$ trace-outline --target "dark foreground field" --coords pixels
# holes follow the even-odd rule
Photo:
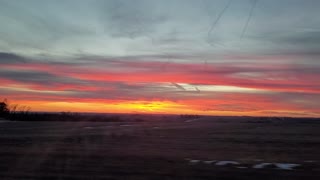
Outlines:
[[[134,179],[157,179],[161,180],[172,179],[219,179],[280,180],[284,179],[291,180],[301,179],[308,180],[320,180],[320,121],[315,119],[311,120],[284,119],[264,119],[245,117],[238,118],[222,117],[203,117],[192,119],[173,119],[169,118],[165,120],[150,120],[142,122],[17,122],[0,121],[0,179]]]

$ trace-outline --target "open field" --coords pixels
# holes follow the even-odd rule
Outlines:
[[[320,179],[320,121],[316,119],[307,120],[291,119],[263,119],[248,117],[203,117],[191,119],[183,119],[175,116],[164,120],[150,120],[139,122],[28,122],[0,121],[0,179],[137,179],[235,179],[250,179],[254,180],[279,179],[293,180],[298,179]]]

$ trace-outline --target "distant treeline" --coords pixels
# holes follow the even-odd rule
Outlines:
[[[120,122],[127,121],[119,115],[85,115],[77,113],[68,112],[54,113],[48,113],[30,112],[24,113],[26,112],[18,112],[14,113],[8,113],[4,116],[1,117],[4,118],[8,120],[17,121],[56,121],[77,122],[82,121],[101,122]],[[135,118],[135,119],[130,120],[135,122],[142,121],[144,120],[140,119]]]
[[[9,104],[5,98],[2,102],[0,100],[0,118],[3,118],[7,120],[16,121],[68,121],[75,122],[80,121],[103,122],[122,122],[127,121],[136,122],[153,121],[157,119],[161,119],[167,116],[159,117],[155,117],[145,116],[137,114],[128,115],[110,114],[93,114],[66,112],[54,113],[50,113],[32,112],[30,107],[22,105],[16,104]],[[199,115],[190,115],[180,115],[180,118],[185,119],[190,119],[199,118]]]
[[[108,116],[88,115],[83,115],[76,113],[67,112],[55,113],[49,113],[29,112],[9,112],[4,114],[2,113],[0,117],[1,117],[8,120],[17,121],[95,121],[112,122],[116,122],[121,121],[120,117],[118,116]]]
[[[17,121],[91,121],[95,122],[99,121],[104,122],[120,122],[125,120],[118,115],[85,115],[77,113],[68,112],[54,113],[48,113],[30,112],[31,107],[30,109],[28,106],[24,106],[16,104],[9,105],[8,101],[5,98],[0,104],[0,118],[3,118],[8,120]],[[136,118],[132,120],[135,121],[143,121],[140,119]]]

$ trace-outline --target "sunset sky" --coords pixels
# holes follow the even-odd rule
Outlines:
[[[320,0],[314,0],[107,0],[0,0],[0,100],[8,98],[10,103],[30,106],[33,111],[55,111],[118,113],[159,113],[182,114],[234,115],[267,116],[303,116],[320,117]]]

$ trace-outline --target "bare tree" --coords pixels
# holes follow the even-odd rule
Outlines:
[[[9,105],[10,113],[12,114],[16,114],[17,110],[19,107],[19,105],[17,104],[11,104],[13,105]]]
[[[10,112],[9,108],[8,107],[7,99],[5,99],[1,102],[0,103],[0,117],[3,117],[9,114]]]

